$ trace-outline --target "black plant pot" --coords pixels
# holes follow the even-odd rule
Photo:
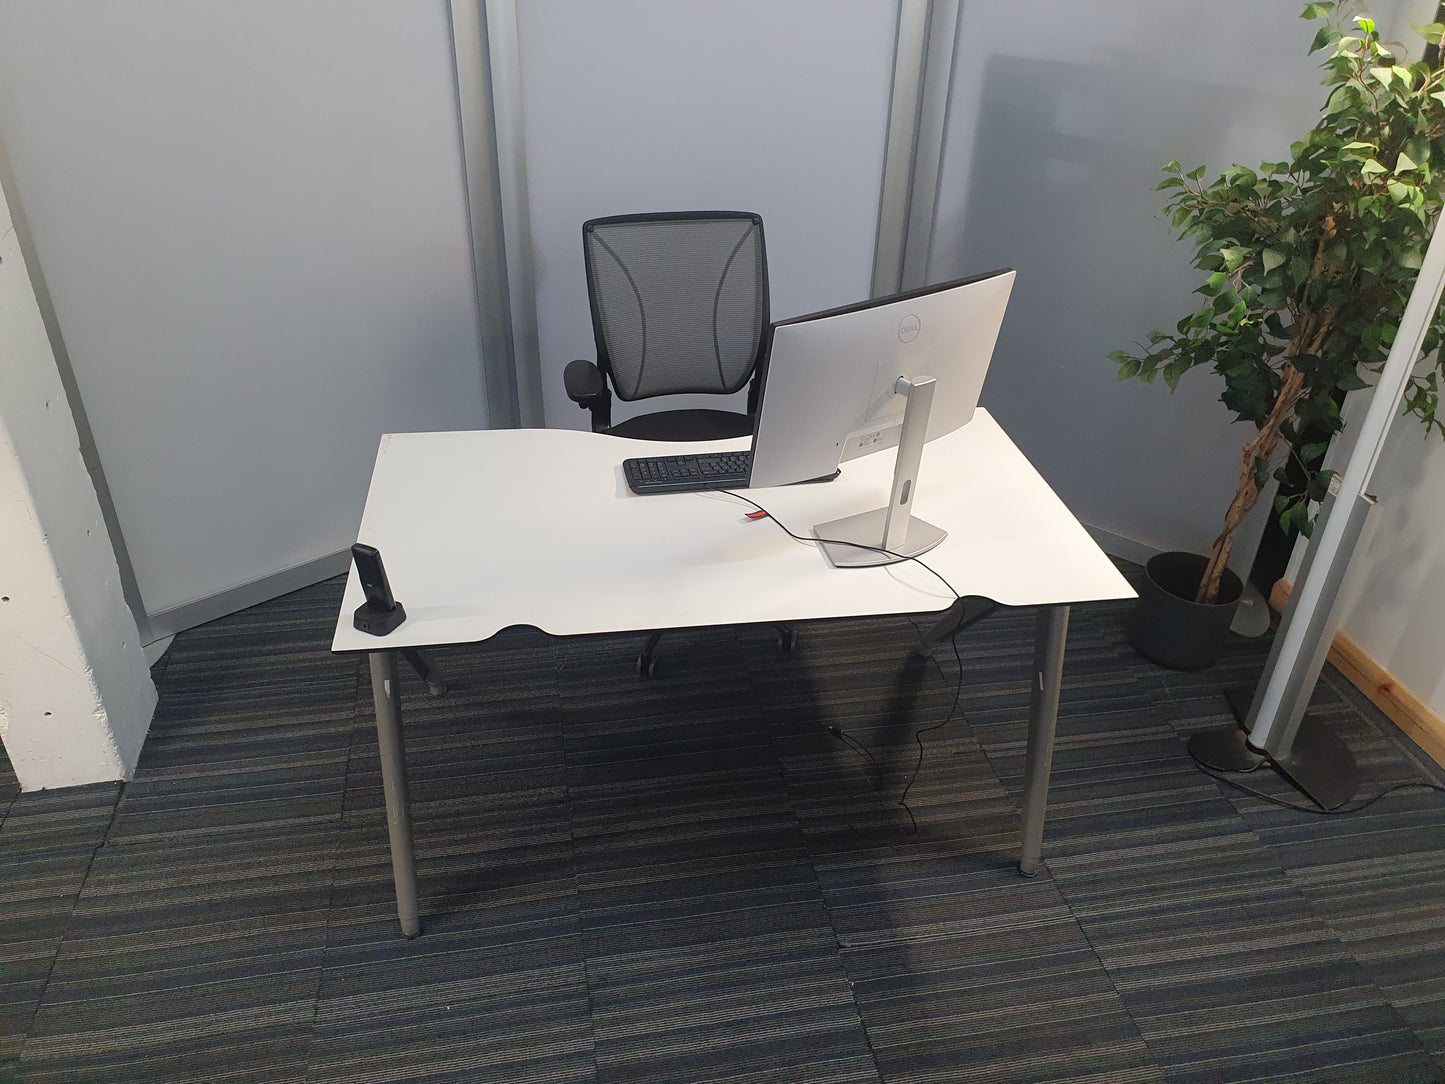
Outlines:
[[[1208,561],[1206,556],[1180,552],[1163,552],[1148,560],[1129,630],[1131,642],[1143,656],[1165,667],[1182,670],[1198,670],[1212,665],[1219,657],[1244,588],[1238,576],[1226,568],[1215,604],[1200,604],[1193,601]]]

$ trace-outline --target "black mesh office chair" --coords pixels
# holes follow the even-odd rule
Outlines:
[[[746,212],[681,212],[616,216],[588,221],[583,226],[584,251],[597,361],[573,360],[563,373],[567,396],[591,412],[592,431],[649,440],[706,440],[750,435],[758,388],[758,368],[765,346],[768,323],[768,284],[762,219]],[[747,413],[708,409],[668,410],[643,415],[611,425],[611,394],[627,402],[678,393],[733,394],[751,381]]]
[[[761,217],[747,212],[708,211],[625,215],[591,220],[583,224],[583,244],[597,361],[573,360],[563,372],[567,396],[590,412],[592,431],[639,439],[667,441],[713,440],[751,435],[769,319],[766,257]],[[734,394],[750,383],[746,413],[709,409],[664,410],[636,416],[614,426],[611,422],[612,393],[626,402],[680,393]],[[640,675],[656,676],[655,650],[661,632],[650,633],[637,663]],[[779,650],[790,653],[797,638],[791,628],[778,626]]]

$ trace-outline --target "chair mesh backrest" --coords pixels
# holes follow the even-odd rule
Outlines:
[[[616,394],[624,401],[681,392],[733,393],[748,382],[757,364],[768,320],[768,291],[762,223],[758,216],[733,212],[626,216],[594,220],[584,225],[584,250],[599,365],[610,374]]]

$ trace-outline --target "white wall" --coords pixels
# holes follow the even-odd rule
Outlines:
[[[1018,280],[982,399],[1079,517],[1091,524],[1156,549],[1205,550],[1217,532],[1236,482],[1240,449],[1248,434],[1216,400],[1222,385],[1210,373],[1190,372],[1172,397],[1162,382],[1148,387],[1117,381],[1106,351],[1127,347],[1153,327],[1168,328],[1193,307],[1198,275],[1189,269],[1190,245],[1175,242],[1154,188],[1170,158],[1220,171],[1229,164],[1279,158],[1314,123],[1322,96],[1316,62],[1305,54],[1314,29],[1297,17],[1301,4],[1276,0],[1219,0],[1206,4],[1169,0],[1101,0],[1083,5],[1047,0],[987,0],[963,5],[930,276],[936,280],[1004,265],[1019,269]]]
[[[1370,547],[1356,554],[1351,576],[1359,576],[1356,600],[1341,626],[1344,633],[1418,698],[1445,718],[1445,441],[1426,432],[1412,416],[1396,420],[1374,475],[1372,488],[1379,500],[1378,520]]]
[[[727,3],[681,4],[671,0],[529,0],[518,5],[518,31],[542,375],[548,425],[585,429],[588,415],[565,398],[560,373],[570,359],[595,357],[583,267],[580,224],[588,218],[628,212],[688,209],[736,209],[760,212],[764,220],[774,319],[862,299],[869,293],[897,15],[897,4],[878,0],[739,0]],[[690,401],[680,397],[633,405],[614,403],[614,420]]]
[[[127,778],[134,767],[156,702],[137,627],[121,592],[118,569],[93,485],[80,455],[79,441],[4,194],[0,191],[0,739],[23,789],[32,790]]]
[[[0,3],[0,127],[148,613],[155,614],[343,549],[353,541],[378,438],[383,431],[482,427],[485,422],[447,6],[444,0],[254,0],[202,5],[181,0],[47,1]]]

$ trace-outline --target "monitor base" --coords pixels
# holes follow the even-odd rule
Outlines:
[[[870,511],[815,525],[812,530],[826,556],[835,567],[868,567],[894,563],[916,557],[938,545],[946,536],[947,532],[914,516],[910,516],[904,541],[889,552],[882,552],[887,508],[879,508]]]

